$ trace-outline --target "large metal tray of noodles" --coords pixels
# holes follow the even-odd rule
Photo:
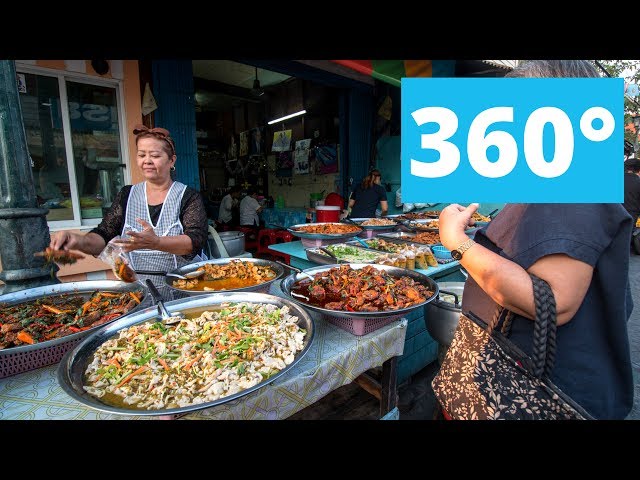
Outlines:
[[[299,224],[290,226],[287,230],[294,235],[301,238],[308,239],[335,240],[342,240],[354,237],[362,233],[363,229],[362,227],[347,224],[339,222],[323,222],[319,223],[311,223]],[[298,230],[302,227],[319,226],[322,225],[334,225],[342,227],[347,226],[352,226],[355,230],[349,232],[332,234],[312,233],[308,233]]]
[[[95,351],[105,342],[118,334],[122,330],[146,322],[155,322],[160,320],[157,307],[150,307],[105,326],[86,338],[74,349],[66,354],[59,366],[57,372],[58,381],[64,391],[75,400],[97,410],[121,415],[158,416],[177,415],[213,407],[236,399],[264,387],[289,371],[305,356],[312,344],[315,332],[313,320],[307,311],[287,299],[272,295],[253,292],[227,292],[185,298],[164,303],[169,314],[179,311],[188,316],[192,313],[199,314],[204,311],[223,307],[223,304],[246,302],[253,304],[272,304],[279,308],[285,306],[289,307],[289,314],[298,318],[297,325],[306,330],[303,349],[296,354],[293,362],[280,371],[257,384],[231,395],[220,398],[214,401],[174,408],[147,410],[113,406],[88,393],[83,389],[86,368],[93,358]]]
[[[368,311],[348,311],[328,309],[308,303],[292,295],[292,289],[302,281],[310,279],[308,277],[299,273],[294,273],[286,277],[282,280],[280,285],[281,289],[290,299],[303,307],[323,314],[330,317],[349,318],[375,318],[396,317],[418,308],[420,308],[437,298],[439,290],[438,284],[428,276],[413,270],[388,265],[372,264],[363,264],[349,263],[350,267],[357,270],[366,267],[372,267],[378,270],[385,271],[390,275],[394,277],[401,277],[406,276],[423,285],[434,292],[432,296],[428,298],[423,302],[403,308],[394,310],[376,311],[372,312]],[[333,264],[331,265],[314,267],[302,270],[308,274],[314,276],[328,271],[332,268],[343,266],[347,264]]]
[[[116,321],[120,316],[104,324],[98,325],[83,331],[33,344],[13,347],[0,350],[0,378],[6,377],[56,363],[63,357],[65,353],[74,347],[85,337],[106,324]],[[21,290],[0,296],[0,304],[15,305],[25,303],[46,297],[61,295],[79,295],[84,296],[88,299],[94,291],[117,293],[133,291],[141,291],[143,296],[140,303],[126,314],[130,314],[151,305],[151,298],[146,288],[139,283],[128,283],[111,280],[68,282]]]
[[[269,280],[261,283],[244,287],[219,290],[221,292],[246,292],[255,291],[265,293],[269,290],[271,283],[284,276],[284,268],[279,264],[269,260],[258,258],[230,257],[228,258],[213,259],[189,264],[179,268],[168,273],[174,273],[182,275],[195,271],[207,264],[218,265],[224,265],[228,264],[232,261],[241,261],[251,263],[257,266],[264,266],[269,267],[274,271],[275,276]],[[164,278],[165,284],[172,289],[191,296],[215,293],[215,290],[188,289],[184,289],[173,286],[173,282],[179,279],[176,277],[166,275]]]

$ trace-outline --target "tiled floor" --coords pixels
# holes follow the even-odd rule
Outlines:
[[[358,386],[352,383],[334,391],[315,404],[297,413],[288,419],[295,420],[376,420],[380,418],[378,400]],[[398,408],[400,412],[400,420],[432,420],[435,401],[431,387],[431,381],[437,372],[438,364],[434,362],[413,376],[410,381],[398,386]]]

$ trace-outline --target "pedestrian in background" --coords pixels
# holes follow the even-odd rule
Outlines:
[[[386,216],[388,209],[388,205],[386,191],[381,185],[381,174],[379,170],[374,169],[364,178],[361,184],[356,187],[349,200],[348,206],[349,216],[353,218],[371,218],[376,216],[376,210],[379,204],[381,209],[381,216]]]

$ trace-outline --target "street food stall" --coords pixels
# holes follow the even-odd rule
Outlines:
[[[404,253],[413,258],[410,268],[434,280],[438,283],[463,282],[467,279],[458,262],[452,259],[448,251],[438,252],[442,250],[437,233],[437,227],[428,225],[436,221],[440,212],[428,211],[424,213],[415,213],[389,216],[394,225],[367,225],[367,219],[354,219],[357,229],[349,232],[323,234],[300,231],[321,224],[308,224],[304,226],[290,226],[289,231],[301,240],[270,245],[269,250],[289,256],[291,266],[300,269],[312,269],[321,264],[355,261],[392,265],[407,268],[407,257]],[[402,383],[438,358],[439,345],[425,329],[425,308],[419,308],[407,313],[404,317],[408,322],[403,354],[398,361],[398,382]],[[431,254],[431,265],[425,265],[421,252],[429,250]],[[468,230],[468,235],[473,235],[477,229],[486,223],[481,222],[473,228]],[[416,250],[419,259],[416,265]],[[331,258],[337,254],[339,259]],[[342,222],[343,228],[348,225]]]

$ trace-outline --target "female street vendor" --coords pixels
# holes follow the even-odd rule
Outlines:
[[[200,255],[207,240],[207,218],[205,208],[199,192],[171,178],[171,172],[175,170],[176,157],[175,144],[168,130],[161,128],[150,129],[143,125],[136,125],[133,131],[137,148],[136,162],[146,180],[138,184],[124,186],[115,197],[113,203],[100,224],[85,235],[64,231],[57,232],[52,237],[50,245],[53,249],[76,249],[88,254],[98,255],[110,240],[119,235],[124,236],[123,241],[116,242],[129,254],[135,271],[170,271],[192,262],[202,260]],[[151,280],[160,286],[161,276],[150,276]]]

